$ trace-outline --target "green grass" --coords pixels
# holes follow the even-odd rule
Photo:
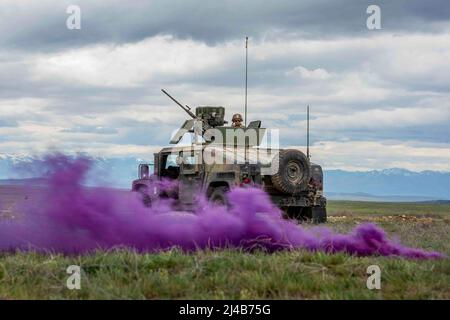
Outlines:
[[[263,252],[247,253],[238,250],[202,251],[192,254],[184,254],[177,250],[156,254],[138,254],[132,251],[120,250],[108,252],[98,252],[90,255],[69,257],[60,255],[28,253],[0,254],[0,298],[20,299],[167,299],[301,299],[450,299],[450,260],[428,261],[417,261],[398,258],[368,257],[360,258],[343,254],[332,255],[302,251],[288,251],[269,254]],[[387,219],[381,219],[377,222],[391,235],[398,235],[405,244],[450,254],[450,210],[407,204],[382,204],[354,202],[330,202],[330,210],[333,216],[327,226],[340,231],[347,231],[365,219],[386,215]],[[83,270],[80,290],[69,290],[65,287],[67,276],[66,267],[73,264],[80,265]],[[373,264],[379,265],[382,272],[381,290],[367,290],[366,285],[366,268]],[[346,218],[337,217],[344,207]],[[407,219],[400,217],[410,211]]]
[[[450,214],[450,204],[428,203],[415,203],[411,202],[407,203],[379,202],[348,201],[347,201],[328,201],[327,205],[328,215],[339,215],[347,213],[362,215],[370,214],[383,215],[403,215],[401,214],[410,215],[445,215]]]

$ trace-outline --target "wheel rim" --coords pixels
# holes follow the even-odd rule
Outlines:
[[[290,183],[296,184],[301,182],[303,178],[303,171],[300,166],[296,161],[289,161],[287,165],[286,166],[286,176]]]

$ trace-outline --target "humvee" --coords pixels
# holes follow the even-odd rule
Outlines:
[[[171,141],[176,146],[166,147],[154,154],[154,172],[150,175],[150,164],[139,164],[139,178],[132,183],[132,191],[141,193],[144,202],[148,205],[160,197],[169,197],[173,199],[175,207],[181,210],[194,210],[196,203],[196,198],[199,192],[212,202],[222,205],[230,206],[234,205],[228,202],[227,193],[230,189],[237,187],[261,187],[269,196],[275,205],[282,209],[286,217],[302,220],[311,220],[316,223],[326,222],[326,200],[323,194],[323,172],[321,166],[310,162],[309,158],[300,150],[271,148],[261,146],[266,129],[261,127],[261,121],[254,121],[244,128],[236,128],[225,126],[224,115],[226,110],[222,107],[197,107],[194,115],[188,106],[184,107],[167,93],[163,91],[193,118],[184,123],[180,131],[175,134]],[[154,182],[163,180],[177,181],[175,189],[168,193],[162,190],[156,190]],[[195,142],[184,146],[177,144],[187,132],[194,135]]]

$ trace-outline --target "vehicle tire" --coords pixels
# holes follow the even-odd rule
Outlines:
[[[305,218],[304,215],[304,208],[297,206],[291,206],[283,208],[284,213],[287,218],[294,219],[301,221],[307,220],[306,216]]]
[[[140,195],[142,201],[145,207],[150,207],[152,202],[150,195],[148,193],[148,187],[145,185],[140,185],[142,186],[138,187],[137,191]]]
[[[294,149],[280,150],[278,159],[274,160],[278,162],[278,172],[271,176],[272,183],[277,190],[283,193],[290,194],[295,194],[300,192],[306,190],[310,179],[310,174],[309,161],[303,152]]]
[[[299,208],[294,206],[290,206],[286,207],[283,207],[281,208],[284,214],[285,219],[286,218],[293,219],[297,219],[298,214],[299,212]]]
[[[312,221],[312,208],[310,207],[302,207],[301,210],[301,220],[306,221]]]
[[[228,200],[226,194],[229,190],[229,188],[225,186],[218,186],[220,187],[215,187],[211,194],[209,198],[210,202],[211,202],[218,205],[227,206],[229,205]]]
[[[317,207],[312,207],[312,219],[313,223],[319,224],[320,223],[324,223],[328,220],[327,219],[326,207],[315,206]]]

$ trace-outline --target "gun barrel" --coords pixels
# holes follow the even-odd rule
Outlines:
[[[194,119],[196,119],[197,118],[194,113],[192,113],[189,109],[185,107],[179,102],[163,89],[160,90],[165,94],[173,101],[178,105],[187,113]]]

